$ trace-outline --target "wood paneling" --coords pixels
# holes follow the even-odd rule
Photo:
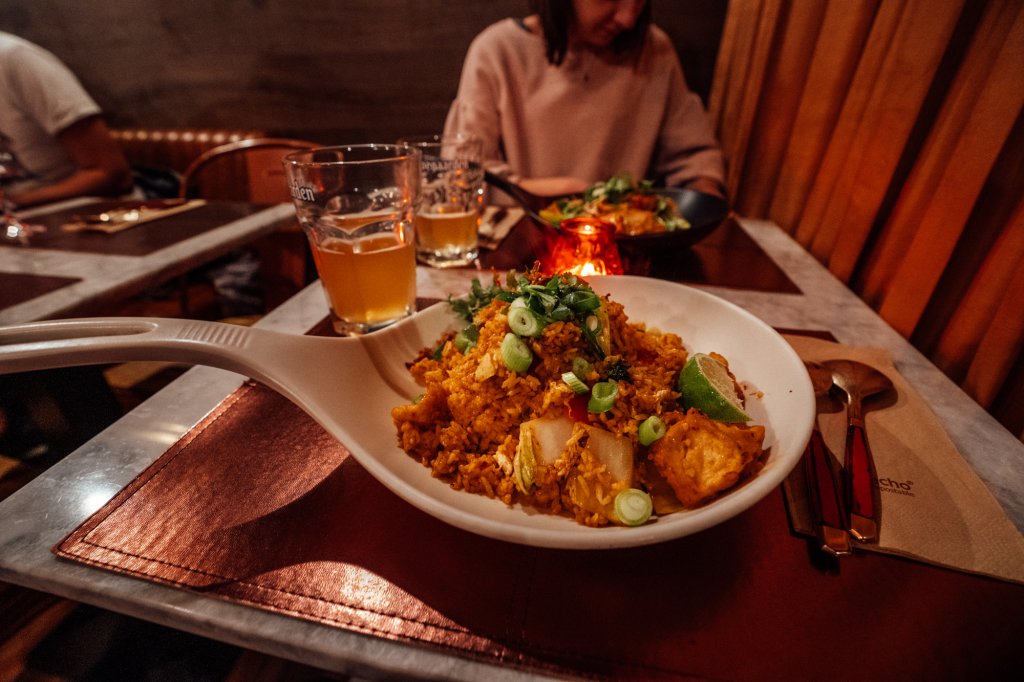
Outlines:
[[[22,36],[51,50],[71,68],[108,113],[109,122],[115,126],[249,128],[329,143],[391,140],[400,136],[439,131],[456,90],[463,57],[472,38],[489,24],[504,17],[526,14],[527,0],[301,0],[210,0],[206,2],[75,0],[4,0],[0,5],[0,29]],[[694,0],[686,3],[662,2],[655,6],[655,19],[674,38],[692,87],[706,97],[710,87],[727,0]]]

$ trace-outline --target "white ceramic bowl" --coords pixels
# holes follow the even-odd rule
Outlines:
[[[585,528],[570,518],[545,514],[517,505],[509,507],[497,500],[451,489],[447,484],[430,476],[429,470],[396,448],[383,448],[379,443],[395,441],[394,428],[386,412],[360,433],[351,435],[361,442],[346,442],[355,455],[381,482],[415,506],[455,526],[482,535],[516,543],[553,548],[600,549],[646,545],[682,537],[710,527],[743,512],[777,487],[799,461],[811,433],[815,404],[809,377],[799,357],[778,333],[745,310],[705,292],[664,280],[626,276],[588,278],[595,290],[623,304],[629,319],[680,335],[689,353],[715,351],[727,357],[732,371],[747,389],[747,409],[754,422],[766,426],[765,444],[770,453],[761,472],[734,490],[699,508],[660,517],[640,527]],[[416,328],[422,338],[436,339],[444,328],[454,321],[443,302],[402,323]],[[412,358],[395,358],[395,362],[402,363]]]

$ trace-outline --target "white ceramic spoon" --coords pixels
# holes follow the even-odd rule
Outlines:
[[[538,546],[589,549],[637,546],[673,539],[713,526],[743,511],[777,487],[799,460],[809,437],[814,414],[814,396],[807,373],[795,352],[773,329],[749,313],[711,294],[666,281],[635,277],[591,278],[595,290],[622,303],[631,319],[680,335],[691,352],[716,350],[727,357],[734,372],[749,385],[748,413],[765,428],[770,455],[762,471],[737,489],[698,509],[673,514],[636,528],[587,528],[566,517],[538,513],[531,509],[452,489],[399,448],[390,410],[422,392],[405,368],[423,348],[433,347],[444,331],[459,325],[448,304],[440,303],[391,327],[369,335],[350,338],[309,337],[217,323],[172,319],[128,318],[62,320],[0,328],[0,373],[135,360],[158,360],[214,366],[244,374],[269,386],[297,404],[345,446],[368,472],[409,503],[457,527],[494,538]]]

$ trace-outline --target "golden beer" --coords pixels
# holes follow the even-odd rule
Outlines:
[[[476,251],[478,224],[478,215],[476,211],[465,210],[461,207],[455,207],[449,211],[421,212],[416,214],[415,225],[418,246],[422,250],[443,253],[447,251],[458,252]]]
[[[415,306],[415,256],[413,244],[392,233],[383,233],[352,241],[330,238],[314,246],[313,254],[322,283],[335,316],[344,323],[372,328],[389,323],[410,314]]]

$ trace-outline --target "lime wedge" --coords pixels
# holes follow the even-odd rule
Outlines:
[[[680,374],[677,385],[684,408],[696,407],[712,419],[724,422],[745,422],[751,419],[744,411],[739,397],[736,392],[733,380],[728,373],[726,366],[712,356],[702,353],[696,353],[690,357]]]

